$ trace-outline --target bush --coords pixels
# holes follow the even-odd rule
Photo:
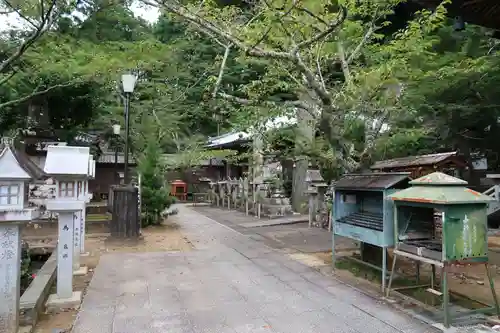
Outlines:
[[[29,246],[27,242],[23,241],[22,240],[21,271],[21,289],[24,290],[27,288],[33,279],[33,276],[31,270],[31,260]]]
[[[141,176],[141,222],[143,227],[162,223],[162,212],[166,209],[171,206],[174,201],[170,195],[168,188],[164,187],[163,165],[161,159],[161,148],[159,144],[159,140],[153,136],[147,142],[143,157],[139,161],[138,169]]]

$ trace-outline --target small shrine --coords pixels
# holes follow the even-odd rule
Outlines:
[[[181,180],[174,180],[171,184],[171,196],[175,196],[178,200],[186,201],[187,197],[187,183]]]
[[[58,213],[58,242],[57,253],[58,257],[57,278],[57,294],[48,296],[47,309],[73,307],[81,302],[82,293],[73,291],[73,276],[75,270],[80,271],[79,261],[81,249],[82,233],[85,229],[83,218],[85,214],[85,202],[89,200],[87,180],[95,174],[95,161],[91,158],[89,147],[55,146],[48,146],[44,171],[55,180],[56,190],[55,198],[48,200],[46,205],[48,210]]]
[[[40,216],[40,211],[35,205],[28,202],[29,192],[29,181],[39,181],[45,179],[45,173],[23,153],[14,148],[13,140],[9,138],[3,138],[0,144],[0,260],[0,288],[1,292],[0,313],[0,332],[11,333],[17,333],[19,321],[20,276],[21,254],[21,226]]]

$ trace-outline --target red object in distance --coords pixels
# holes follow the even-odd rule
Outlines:
[[[180,180],[174,180],[171,184],[171,195],[176,197],[177,199],[181,200],[186,201],[187,197],[187,185],[184,181]]]

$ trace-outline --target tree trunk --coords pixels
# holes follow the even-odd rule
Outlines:
[[[292,209],[296,212],[304,213],[307,209],[306,204],[308,199],[305,193],[307,189],[307,185],[305,181],[309,162],[308,158],[303,158],[299,160],[296,160],[295,165],[293,172],[292,194],[292,198],[291,203],[292,205]]]
[[[263,174],[263,139],[261,135],[257,133],[254,137],[253,142],[253,162],[251,166],[252,168],[252,180],[262,182]]]
[[[309,167],[309,159],[304,153],[310,148],[314,138],[316,123],[315,119],[308,110],[297,108],[296,112],[297,122],[296,142],[295,147],[296,154],[295,159],[295,167],[293,170],[292,197],[291,201],[293,210],[297,212],[304,212],[306,208],[307,196],[305,192],[307,189],[307,185],[305,181],[308,167]]]

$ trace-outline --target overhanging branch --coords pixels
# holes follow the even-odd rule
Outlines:
[[[332,33],[339,27],[340,27],[347,17],[347,8],[343,6],[340,6],[340,13],[338,18],[329,24],[325,30],[306,40],[297,44],[296,47],[297,50],[306,48],[317,42],[322,40],[329,36]]]
[[[22,97],[17,99],[8,101],[3,103],[0,103],[0,110],[4,109],[4,108],[25,102],[29,100],[34,97],[43,95],[55,89],[68,87],[74,85],[78,83],[78,81],[71,81],[66,83],[54,85],[42,90],[38,90]]]
[[[250,56],[275,59],[286,59],[291,60],[292,57],[290,53],[263,49],[259,47],[253,47],[247,44],[239,38],[221,28],[196,14],[190,11],[184,6],[177,1],[163,0],[142,0],[142,2],[150,6],[157,7],[162,7],[168,11],[177,15],[185,19],[199,27],[201,32],[206,33],[211,37],[219,38],[227,41],[226,45],[231,43],[232,44]]]
[[[223,57],[218,75],[214,88],[212,95],[214,97],[218,96],[217,95],[218,90],[223,78],[223,76],[225,69],[227,60],[230,53],[230,50],[232,46],[232,44],[228,44],[225,48],[224,56]]]
[[[279,101],[261,100],[252,100],[243,98],[228,94],[219,92],[217,95],[229,101],[235,102],[243,105],[252,106],[260,106],[283,107],[299,107],[305,109],[309,109],[308,105],[302,101],[298,100],[292,101],[283,101],[277,102]]]
[[[1,62],[0,67],[0,74],[6,74],[11,71],[14,63],[19,60],[24,53],[39,39],[52,24],[53,20],[53,14],[57,0],[52,0],[48,8],[49,9],[44,10],[43,3],[44,0],[39,0],[41,3],[40,22],[37,24],[28,19],[25,20],[32,25],[35,26],[35,31],[25,40],[21,44],[15,52],[9,57],[5,60]],[[5,78],[0,81],[1,84],[5,84],[12,76],[7,75],[8,80]],[[12,6],[10,6],[12,10],[18,13],[21,17],[25,17],[21,13]],[[10,4],[7,2],[8,6]]]

